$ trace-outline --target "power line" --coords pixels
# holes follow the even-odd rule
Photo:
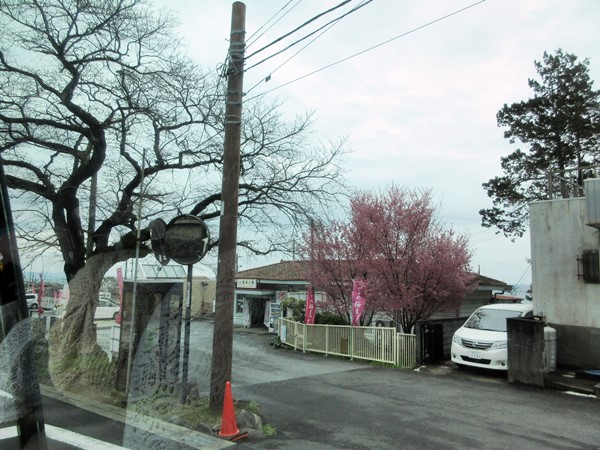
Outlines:
[[[262,79],[245,93],[248,94],[262,83],[267,82],[271,79],[272,75],[296,56],[305,49],[317,40],[334,26],[341,21],[343,17],[352,12],[371,2],[373,0],[363,0],[360,4],[351,11],[345,15],[341,16],[325,25],[326,28],[313,39],[311,40],[286,60],[269,73],[268,76]],[[255,66],[259,64],[258,63],[245,70],[246,71]],[[321,27],[318,31],[325,27]],[[282,52],[278,52],[277,54]]]
[[[373,0],[364,0],[358,6],[352,9],[346,13],[330,21],[308,34],[290,44],[286,47],[280,50],[258,62],[244,70],[247,71],[255,67],[280,54],[286,51],[297,44],[303,41],[317,33],[327,27],[326,31],[345,17],[353,13],[359,9],[365,6]],[[321,36],[324,33],[321,33],[317,38]]]
[[[519,285],[519,284],[525,276],[530,269],[531,267],[531,262],[529,262],[525,270],[522,275],[514,286]]]
[[[336,6],[317,15],[302,24],[291,31],[280,37],[258,50],[251,54],[246,57],[246,60],[277,43],[308,25],[316,20],[321,17],[343,6],[352,1],[353,0],[345,0]]]
[[[275,25],[288,14],[300,4],[303,0],[297,0],[297,3],[293,6],[284,14],[280,17],[260,34],[254,38],[254,36],[258,33],[267,25],[278,15],[287,8],[287,6],[294,0],[289,0],[286,4],[255,32],[248,38],[246,48],[247,49],[255,42],[259,39]]]
[[[441,219],[453,220],[457,220],[474,221],[480,221],[480,218],[468,218],[458,217],[442,216]]]
[[[486,1],[487,0],[481,0],[425,24],[393,37],[387,40],[361,51],[339,60],[285,83],[271,89],[246,100],[248,101],[274,91],[320,72],[368,52],[387,44],[393,41],[423,29],[446,19],[472,8]]]

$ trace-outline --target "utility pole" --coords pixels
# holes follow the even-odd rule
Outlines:
[[[245,40],[245,3],[235,2],[232,7],[232,14],[227,73],[228,80],[226,102],[223,172],[221,199],[221,211],[219,239],[216,298],[213,340],[210,394],[210,406],[213,411],[222,411],[226,382],[231,380],[232,365],[234,301],[239,186],[242,105]]]

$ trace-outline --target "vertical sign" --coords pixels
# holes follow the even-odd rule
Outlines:
[[[357,327],[360,323],[360,318],[363,313],[365,308],[366,298],[367,282],[363,280],[356,280],[353,282],[352,301],[352,325]]]

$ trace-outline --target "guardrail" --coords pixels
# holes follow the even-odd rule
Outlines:
[[[286,319],[279,319],[280,323],[278,334],[282,343],[299,350],[347,357],[392,364],[402,368],[414,368],[416,364],[416,335],[397,333],[395,328],[381,327],[360,327],[333,325],[306,324]]]

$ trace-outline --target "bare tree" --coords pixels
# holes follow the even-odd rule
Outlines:
[[[45,251],[51,247],[60,250],[71,294],[59,341],[60,356],[97,351],[92,325],[97,296],[104,273],[114,265],[135,255],[137,220],[142,221],[140,256],[150,253],[148,224],[159,215],[167,221],[179,213],[191,213],[209,222],[215,238],[210,247],[218,246],[217,225],[220,209],[223,136],[223,88],[220,77],[207,74],[180,53],[171,14],[153,11],[144,0],[109,0],[89,3],[76,0],[0,0],[0,151],[7,173],[7,183],[13,194],[32,212],[18,224],[21,237],[27,241],[30,250]],[[298,227],[307,215],[331,204],[343,190],[339,158],[345,153],[343,142],[312,148],[305,143],[310,126],[310,114],[287,124],[280,120],[279,105],[246,104],[246,119],[242,152],[239,205],[241,234],[254,237],[239,243],[255,253],[264,253],[285,248],[293,231],[286,235],[269,234],[274,226]],[[137,202],[144,200],[143,217],[137,217]]]

